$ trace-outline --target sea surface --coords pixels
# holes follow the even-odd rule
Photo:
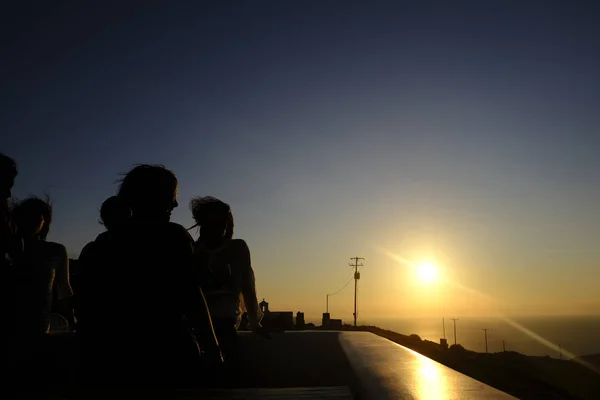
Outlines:
[[[600,353],[600,316],[572,316],[554,317],[478,318],[460,318],[456,323],[456,342],[471,351],[485,352],[485,334],[483,329],[487,328],[488,351],[491,353],[503,351],[503,340],[506,351],[516,351],[527,355],[548,356],[559,358],[569,359],[577,356]],[[444,325],[441,318],[365,318],[358,321],[358,325],[371,325],[408,335],[417,333],[421,338],[439,343],[440,338],[444,337],[443,324],[445,327],[445,335],[449,345],[454,344],[454,334],[453,321],[445,318]]]

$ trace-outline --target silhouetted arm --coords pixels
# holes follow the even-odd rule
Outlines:
[[[177,271],[179,292],[178,292],[180,308],[183,313],[186,317],[190,326],[199,337],[203,351],[216,358],[220,358],[220,353],[214,332],[210,315],[203,293],[196,283],[196,279],[193,269],[193,243],[192,239],[182,227],[183,233],[179,242],[181,247],[175,254],[177,255],[174,267]]]
[[[73,292],[70,283],[69,266],[69,262],[66,248],[59,244],[53,244],[52,262],[54,262],[55,276],[55,281],[54,281],[57,292],[58,299],[64,299],[72,296]]]
[[[85,262],[86,258],[90,257],[90,254],[93,254],[93,247],[95,243],[93,240],[92,242],[88,242],[82,249],[79,255],[79,256],[78,260],[83,263]]]
[[[260,322],[262,318],[262,313],[259,307],[256,293],[255,282],[255,275],[251,265],[251,258],[249,249],[245,241],[236,238],[236,255],[238,264],[242,271],[242,294],[249,320],[249,326],[252,331],[256,331],[261,326]]]
[[[24,255],[24,244],[22,238],[18,236],[14,229],[14,225],[8,210],[3,207],[1,207],[0,214],[0,258],[1,256],[0,265],[10,265]]]
[[[66,248],[62,245],[56,243],[48,242],[48,248],[51,266],[55,272],[54,283],[53,288],[56,292],[57,297],[57,301],[54,306],[62,316],[66,318],[71,326],[74,322],[73,306],[70,298],[73,296],[73,291],[70,282],[69,261]]]

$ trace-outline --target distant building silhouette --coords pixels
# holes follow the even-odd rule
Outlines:
[[[296,316],[296,329],[299,330],[304,330],[305,326],[305,320],[304,313],[302,312],[298,312]]]
[[[291,330],[295,329],[293,311],[273,311],[269,310],[269,303],[264,300],[259,303],[260,308],[263,313],[263,318],[261,323],[267,330],[276,332],[279,331]]]
[[[440,338],[440,346],[444,349],[448,349],[448,343],[446,338]]]
[[[269,309],[269,303],[265,301],[264,297],[263,299],[259,304],[260,310],[264,313],[270,312]]]
[[[342,328],[342,320],[340,319],[330,319],[328,327],[329,330],[341,330]]]
[[[342,326],[342,320],[340,319],[331,319],[331,317],[330,313],[323,313],[322,322],[322,328],[326,329],[335,330],[341,330]]]
[[[330,322],[330,313],[326,312],[327,313],[323,313],[322,320],[322,326],[324,327],[328,327]]]

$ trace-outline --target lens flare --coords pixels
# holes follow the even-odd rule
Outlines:
[[[600,374],[600,369],[589,363],[578,358],[566,349],[562,348],[548,340],[514,320],[502,314],[495,312],[491,316],[499,318],[509,325],[543,345],[556,352],[561,351],[563,355],[584,366],[594,372]],[[416,263],[401,256],[380,248],[379,250],[387,256],[401,264],[417,268],[417,273],[424,281],[428,281],[437,277],[435,267],[429,263]],[[496,305],[500,305],[499,301],[480,291],[468,287],[457,282],[446,279],[443,282],[460,290]]]

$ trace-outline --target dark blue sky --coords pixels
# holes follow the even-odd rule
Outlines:
[[[454,253],[446,263],[468,268],[473,246],[480,255],[476,264],[501,269],[523,257],[529,265],[542,265],[553,249],[562,248],[565,263],[576,255],[587,272],[600,258],[595,248],[600,230],[600,76],[600,13],[595,1],[452,1],[422,2],[294,1],[98,2],[93,8],[76,2],[23,7],[2,13],[2,110],[0,115],[1,149],[18,161],[20,172],[14,193],[19,197],[47,192],[53,198],[56,216],[50,239],[65,243],[73,256],[102,229],[96,222],[101,202],[116,191],[114,181],[134,163],[164,163],[180,177],[180,206],[173,219],[187,226],[192,224],[186,205],[192,195],[217,195],[232,204],[239,234],[251,243],[258,270],[273,278],[304,280],[313,272],[331,269],[330,279],[345,281],[345,257],[368,253],[376,245],[404,252]],[[314,283],[319,293],[329,290]],[[269,295],[281,295],[274,286]]]

